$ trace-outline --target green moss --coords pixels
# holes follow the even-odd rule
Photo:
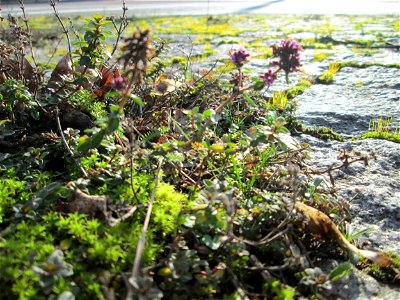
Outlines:
[[[344,141],[344,140],[343,136],[336,132],[332,129],[327,127],[307,126],[301,123],[296,122],[295,124],[295,128],[297,132],[301,132],[305,134],[308,134],[315,137],[319,138],[323,140],[331,140]]]
[[[390,266],[383,268],[376,264],[364,261],[358,264],[358,267],[372,276],[378,280],[385,283],[392,284],[396,284],[396,276],[398,276],[400,268],[400,256],[393,252],[384,253],[392,260],[392,264]]]
[[[303,38],[305,39],[301,39],[300,42],[303,48],[308,49],[308,48],[315,49],[333,49],[333,44],[329,42],[321,42],[314,38]]]
[[[151,23],[155,31],[159,33],[170,33],[174,34],[178,32],[181,34],[210,34],[224,36],[237,36],[245,30],[236,26],[235,22],[230,23],[231,20],[223,19],[219,22],[210,23],[207,17],[191,17],[183,16],[181,17],[176,17],[173,19],[167,17],[153,18]]]
[[[76,108],[85,112],[89,113],[93,118],[97,118],[104,117],[107,113],[106,107],[104,103],[99,101],[96,101],[97,99],[93,94],[92,92],[88,90],[83,89],[74,93],[69,99],[69,103]]]
[[[202,56],[203,60],[204,59],[217,53],[217,51],[213,49],[212,45],[210,43],[206,43],[205,42],[203,51]]]
[[[208,42],[212,42],[214,38],[212,35],[204,34],[198,34],[193,41],[193,44],[196,45],[203,45],[203,44]]]
[[[393,27],[396,32],[400,32],[400,20],[397,20],[393,22]]]
[[[349,61],[347,62],[335,62],[341,67],[339,68],[345,67],[362,68],[366,68],[370,67],[375,66],[390,68],[400,68],[400,63],[387,64],[383,63],[371,62],[360,63],[360,62]]]
[[[187,61],[187,58],[182,56],[175,56],[170,59],[171,64],[176,64],[185,65]]]
[[[110,227],[102,221],[97,219],[89,219],[86,215],[78,213],[64,215],[56,212],[52,212],[37,221],[29,220],[23,221],[16,226],[12,232],[3,234],[0,244],[2,255],[0,255],[0,265],[3,271],[0,277],[2,282],[0,292],[0,298],[10,298],[11,289],[16,297],[31,297],[44,298],[36,276],[32,273],[32,267],[43,261],[57,248],[62,249],[67,262],[72,264],[75,271],[75,276],[62,279],[66,288],[58,288],[56,283],[52,290],[52,294],[60,294],[63,290],[71,288],[75,281],[82,289],[75,296],[83,298],[96,298],[101,295],[100,284],[96,284],[104,269],[113,276],[130,271],[136,246],[141,234],[143,213],[138,213],[127,221],[120,223],[114,227]],[[146,244],[143,260],[145,265],[153,263],[163,248],[163,241],[153,241],[154,236],[165,236],[171,234],[174,228],[174,223],[183,206],[187,204],[187,197],[175,191],[174,187],[166,183],[159,183],[152,215],[152,226],[147,235]]]
[[[12,207],[17,203],[17,199],[26,198],[26,193],[23,193],[25,185],[26,187],[26,182],[13,179],[0,179],[0,225],[2,222],[4,216],[12,212]]]
[[[319,50],[315,49],[317,50],[314,50],[314,55],[312,60],[315,62],[321,62],[326,60],[327,58],[328,57],[332,55],[333,53],[328,52]]]
[[[183,207],[187,205],[188,200],[186,195],[176,192],[174,186],[170,185],[171,184],[161,182],[157,188],[155,202],[153,210],[153,218],[152,220],[157,228],[162,232],[163,236],[170,234],[174,228],[174,223],[179,213]]]
[[[313,84],[312,83],[308,78],[301,78],[298,84],[292,88],[286,91],[288,100],[289,99],[293,99],[299,95],[300,95]]]
[[[318,76],[317,83],[324,84],[329,84],[333,83],[334,78],[336,73],[340,70],[341,66],[340,64],[335,63],[331,63],[328,68],[329,69],[325,70],[319,77]]]
[[[369,132],[366,133],[362,135],[361,139],[373,138],[387,140],[398,143],[400,143],[400,129],[391,130],[392,118],[392,117],[385,119],[381,117],[377,119],[370,120],[369,125]]]
[[[357,40],[353,40],[350,42],[354,45],[367,48],[371,47],[374,43],[375,42],[374,40],[370,40],[356,39]]]
[[[334,80],[334,73],[333,73],[328,70],[327,70],[323,72],[322,75],[318,77],[318,83],[328,84],[332,84]]]
[[[225,40],[221,40],[217,43],[217,47],[218,46],[226,44],[239,44],[241,43],[240,40],[236,39],[229,39]]]
[[[361,53],[361,55],[366,57],[370,57],[374,55],[379,53],[379,50],[377,49],[360,49]]]
[[[400,143],[400,134],[393,133],[387,132],[368,132],[364,134],[363,134],[361,138],[364,139],[372,138],[386,140],[391,141],[396,143]]]
[[[243,43],[243,44],[246,48],[252,52],[252,57],[255,58],[259,58],[266,59],[271,57],[273,53],[272,49],[273,48],[265,44],[267,37],[264,39],[259,39],[253,40],[249,42]]]
[[[90,218],[83,213],[68,213],[62,208],[68,200],[58,192],[39,208],[31,211],[29,218],[22,219],[15,216],[15,209],[29,200],[37,198],[39,194],[35,192],[49,180],[43,170],[40,176],[35,176],[29,157],[25,156],[24,165],[30,165],[27,181],[20,181],[15,170],[9,169],[3,173],[0,182],[0,217],[4,217],[0,223],[2,228],[0,242],[0,299],[15,299],[49,299],[56,298],[64,291],[72,290],[76,297],[82,299],[97,299],[103,297],[101,279],[105,271],[111,279],[131,270],[137,244],[140,239],[145,212],[145,208],[140,209],[128,219],[111,228],[103,219]],[[180,211],[187,203],[187,197],[175,191],[174,187],[169,184],[161,182],[158,187],[152,217],[152,226],[147,234],[146,245],[142,260],[144,265],[154,264],[163,251],[168,238],[174,228],[174,223]],[[96,195],[101,190],[111,198],[117,207],[123,203],[134,205],[140,203],[147,204],[153,185],[151,176],[147,174],[133,174],[133,184],[137,190],[135,198],[129,180],[121,182],[121,172],[117,171],[115,177],[99,175],[92,179],[88,188]],[[58,276],[50,283],[50,290],[46,293],[39,283],[39,278],[34,272],[34,267],[44,262],[55,249],[61,249],[64,255],[64,260],[73,266],[74,275],[67,277]],[[82,161],[84,168],[105,173],[107,166],[99,155],[94,152]],[[119,289],[126,288],[122,282],[116,282],[114,288]],[[34,158],[37,159],[39,154],[35,152]]]

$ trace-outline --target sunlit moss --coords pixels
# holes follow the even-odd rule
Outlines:
[[[400,32],[400,20],[397,20],[393,22],[393,27],[396,32]]]
[[[318,62],[320,62],[325,61],[328,57],[332,55],[333,53],[320,50],[314,50],[314,52],[313,61]]]
[[[362,139],[372,138],[386,140],[391,141],[396,143],[400,143],[400,134],[393,133],[387,132],[368,132],[362,135]]]
[[[304,77],[302,78],[301,78],[298,84],[287,91],[287,97],[288,99],[292,99],[301,94],[312,85],[312,83],[310,79]]]
[[[341,66],[340,64],[336,63],[331,63],[328,68],[328,69],[323,72],[318,78],[318,83],[329,84],[333,83],[334,77],[336,73],[340,70]]]
[[[365,133],[362,135],[362,139],[373,138],[387,140],[398,143],[400,143],[400,129],[396,128],[398,129],[391,130],[392,124],[391,126],[392,121],[392,117],[385,119],[381,117],[381,118],[374,120],[370,120],[369,127],[369,132]]]

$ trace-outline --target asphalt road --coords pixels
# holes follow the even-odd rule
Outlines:
[[[266,14],[367,14],[375,15],[378,14],[400,14],[400,0],[353,0],[270,0],[266,1],[260,0],[247,1],[235,0],[210,0],[196,1],[192,0],[186,1],[174,0],[170,1],[166,0],[162,1],[144,0],[125,0],[129,14],[141,16],[146,15],[197,15],[220,14],[228,13],[233,14],[253,13]],[[61,0],[56,7],[61,14],[86,14],[99,13],[107,15],[121,12],[122,4],[122,0]],[[53,13],[53,9],[49,5],[47,1],[41,0],[25,0],[25,7],[29,15],[47,15]],[[4,16],[10,12],[16,15],[20,14],[19,4],[7,4],[7,0],[1,0],[2,14]],[[27,3],[30,2],[38,1],[38,3]]]

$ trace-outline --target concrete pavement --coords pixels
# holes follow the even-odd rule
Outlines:
[[[382,14],[399,14],[400,10],[400,2],[396,0],[301,0],[269,0],[265,1],[261,0],[246,1],[236,0],[205,0],[199,1],[193,0],[189,1],[177,0],[170,1],[138,0],[125,0],[129,14],[141,16],[146,15],[198,15],[221,14],[241,14],[245,13],[268,14],[352,14],[350,15],[367,14],[373,15]],[[63,0],[57,4],[57,8],[60,14],[84,14],[101,13],[106,15],[117,14],[122,10],[122,1],[114,0]],[[52,9],[47,2],[41,2],[44,0],[38,0],[38,3],[26,3],[25,7],[29,15],[45,15],[54,13]],[[20,14],[19,3],[7,4],[7,0],[2,0],[2,12],[3,16],[10,12],[16,15]]]

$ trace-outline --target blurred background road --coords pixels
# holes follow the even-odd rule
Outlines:
[[[267,1],[259,0],[248,1],[234,0],[205,0],[199,1],[191,0],[187,1],[177,0],[170,1],[166,0],[152,1],[154,0],[125,0],[129,15],[192,15],[225,14],[242,14],[246,13],[269,14],[351,14],[351,15],[366,14],[374,15],[381,14],[399,14],[400,10],[400,0],[282,0],[271,0]],[[62,0],[56,4],[58,11],[62,14],[84,14],[101,13],[107,15],[117,13],[122,10],[122,0]],[[46,0],[25,0],[26,11],[31,15],[41,15],[52,14],[53,11]],[[14,0],[1,0],[2,14],[4,16],[10,12],[15,15],[20,14],[18,1]]]

